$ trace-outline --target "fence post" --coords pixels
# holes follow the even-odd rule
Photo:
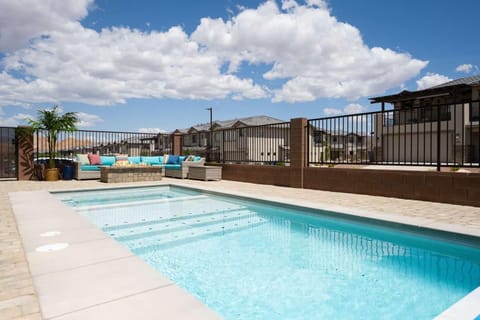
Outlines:
[[[180,133],[175,133],[173,134],[172,145],[172,154],[177,155],[181,155],[182,153],[182,134]]]
[[[295,118],[290,120],[290,165],[291,167],[290,184],[291,187],[303,188],[303,172],[306,165],[306,135],[305,128],[308,122],[306,118]]]
[[[16,151],[17,173],[17,180],[32,180],[34,176],[34,163],[33,158],[34,144],[33,131],[31,127],[23,126],[18,126],[16,129],[15,136],[17,152]]]

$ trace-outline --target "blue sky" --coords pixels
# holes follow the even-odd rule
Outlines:
[[[297,117],[316,118],[325,116],[378,110],[379,106],[370,104],[367,98],[405,90],[416,90],[454,79],[480,73],[480,43],[476,41],[477,15],[480,10],[480,2],[475,0],[397,1],[370,0],[358,1],[333,0],[279,1],[230,0],[218,1],[177,0],[173,1],[137,0],[59,0],[46,2],[35,0],[16,1],[0,0],[0,126],[13,126],[24,123],[25,117],[35,117],[36,110],[59,104],[66,111],[79,112],[81,129],[133,131],[172,130],[208,121],[210,113],[204,108],[213,107],[214,119],[222,120],[257,115],[267,115],[286,120]]]

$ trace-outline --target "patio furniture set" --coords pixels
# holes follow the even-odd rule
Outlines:
[[[105,156],[101,156],[97,154],[78,154],[74,163],[73,177],[78,180],[91,179],[99,179],[103,182],[110,183],[148,181],[154,181],[161,180],[162,176],[179,178],[183,179],[187,178],[205,180],[221,180],[221,166],[204,166],[205,159],[198,156],[178,156],[174,155],[156,156],[131,156],[125,155]]]

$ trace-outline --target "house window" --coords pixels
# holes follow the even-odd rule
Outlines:
[[[192,135],[192,142],[193,144],[197,143],[197,135]]]
[[[314,134],[314,143],[317,144],[322,144],[323,142],[323,132],[320,131],[316,131]]]
[[[477,101],[470,104],[470,121],[479,121],[480,119],[480,102]]]
[[[245,129],[244,128],[240,128],[242,129],[239,129],[239,137],[244,137],[245,133]]]

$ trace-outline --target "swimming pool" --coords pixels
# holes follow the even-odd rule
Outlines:
[[[375,225],[362,221],[353,221],[341,215],[231,197],[226,197],[183,188],[163,186],[152,188],[140,188],[87,192],[55,193],[58,197],[153,266],[227,319],[316,319],[333,318],[356,319],[388,318],[393,319],[431,319],[475,288],[480,285],[480,251],[478,247],[463,245],[451,240],[440,240],[441,233],[423,231],[425,235],[419,236],[410,229]]]

